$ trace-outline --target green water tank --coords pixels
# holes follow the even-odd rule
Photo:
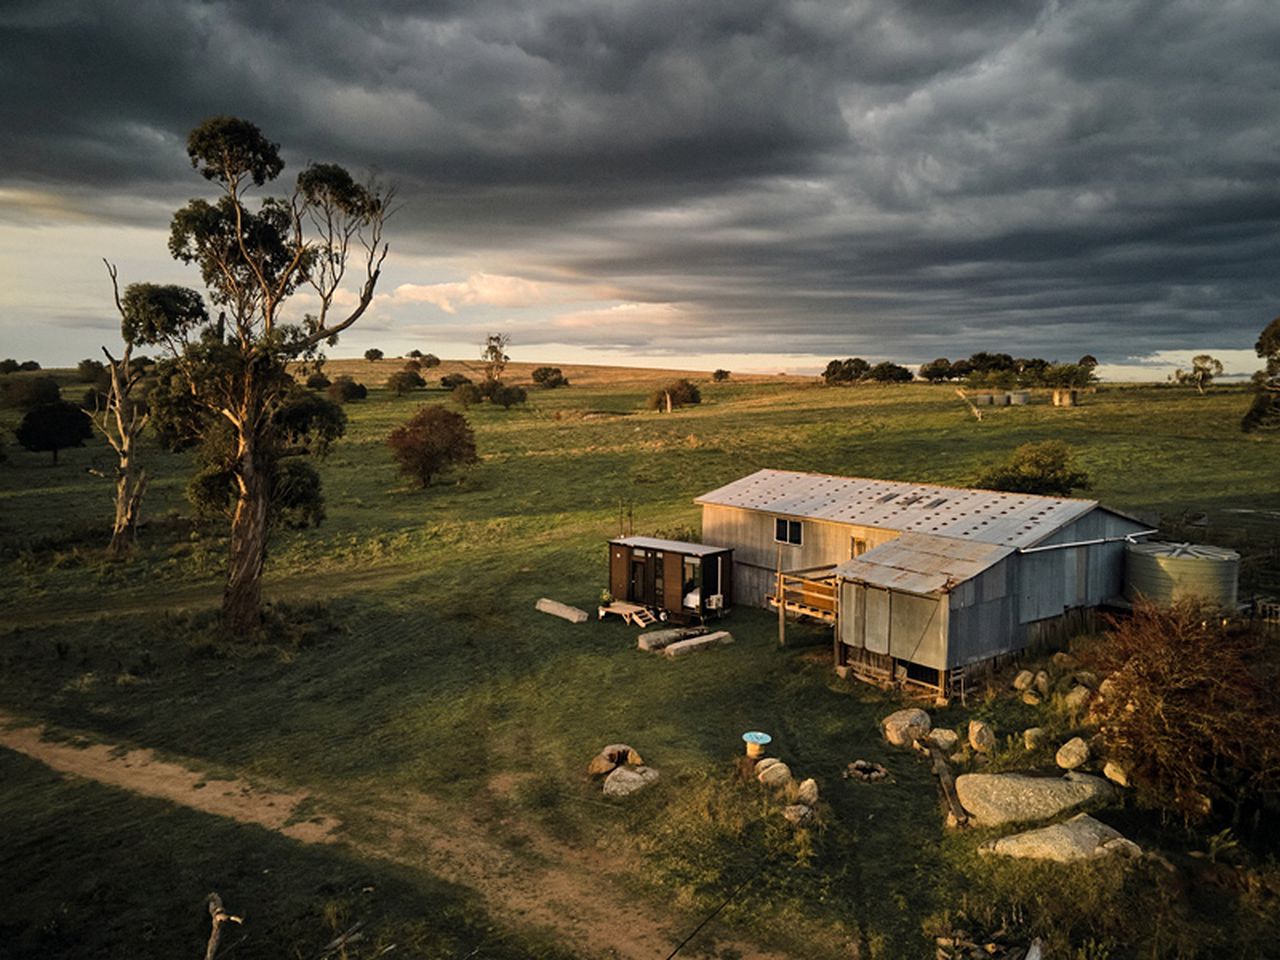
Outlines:
[[[1126,549],[1125,595],[1130,601],[1142,597],[1164,607],[1183,599],[1199,599],[1229,609],[1236,607],[1240,556],[1235,550],[1199,544],[1148,541],[1129,544]]]

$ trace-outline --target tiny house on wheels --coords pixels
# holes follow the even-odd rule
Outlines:
[[[656,611],[665,619],[683,621],[702,620],[727,613],[732,601],[733,565],[732,548],[638,536],[609,540],[609,591],[615,602]]]
[[[1038,643],[1058,639],[1089,622],[1096,607],[1123,594],[1126,544],[1156,531],[1094,501],[764,469],[695,499],[702,507],[702,536],[707,543],[734,550],[734,594],[740,602],[812,618],[833,626],[836,668],[868,678],[916,683],[944,692],[961,689],[966,671],[989,668],[1002,657]]]

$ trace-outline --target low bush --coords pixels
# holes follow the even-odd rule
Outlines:
[[[665,410],[669,405],[672,409],[683,406],[699,404],[701,400],[699,388],[693,383],[687,379],[680,379],[654,391],[649,395],[646,408],[654,410]]]
[[[464,407],[468,407],[482,402],[484,398],[480,390],[475,384],[469,382],[457,386],[452,392],[452,399],[460,405]]]
[[[344,403],[363,400],[367,398],[367,388],[348,376],[340,376],[330,384],[326,391],[329,398],[337,402]]]
[[[386,387],[392,390],[396,395],[400,396],[426,387],[426,382],[417,372],[406,369],[393,374],[386,382]]]
[[[440,383],[443,388],[451,391],[462,385],[472,383],[470,378],[460,373],[450,373],[441,378]]]
[[[401,472],[420,487],[428,486],[432,477],[453,466],[463,466],[477,462],[474,433],[462,415],[439,406],[423,406],[408,422],[389,434],[388,441]]]
[[[331,386],[331,381],[322,373],[318,372],[309,376],[306,381],[306,386],[311,389],[318,390],[325,390]]]
[[[51,377],[43,376],[27,379],[18,379],[7,381],[4,386],[4,397],[6,404],[25,410],[29,410],[39,406],[57,403],[61,398],[60,389],[56,380]]]
[[[569,385],[569,381],[558,367],[543,366],[533,370],[532,379],[535,384],[547,390]]]

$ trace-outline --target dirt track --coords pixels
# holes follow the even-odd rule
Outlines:
[[[585,957],[624,960],[663,960],[697,921],[694,917],[660,915],[653,907],[627,894],[619,882],[621,869],[599,850],[570,848],[537,834],[523,837],[534,856],[518,856],[492,840],[490,828],[464,813],[419,794],[390,798],[360,815],[382,827],[386,840],[375,844],[354,842],[339,819],[323,813],[326,798],[303,791],[266,787],[240,779],[207,779],[189,765],[159,759],[148,749],[125,749],[99,742],[84,746],[42,739],[46,730],[0,712],[0,745],[37,760],[55,770],[244,823],[265,827],[303,843],[348,843],[363,854],[419,868],[479,892],[496,922],[515,927],[530,925],[550,930],[566,947]],[[785,960],[784,956],[742,942],[718,940],[717,947],[733,949],[744,960]],[[707,944],[705,932],[687,948],[691,953]],[[489,789],[503,793],[510,785],[496,778]],[[305,815],[296,815],[304,801],[313,801]]]

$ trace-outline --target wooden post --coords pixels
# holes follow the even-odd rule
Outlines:
[[[776,584],[775,593],[778,609],[778,646],[781,648],[785,647],[785,596],[782,571],[781,545],[776,549]]]

